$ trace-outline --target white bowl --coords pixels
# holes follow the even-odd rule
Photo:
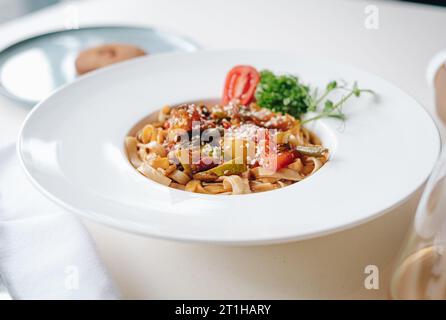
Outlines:
[[[143,58],[96,72],[63,88],[41,103],[29,115],[21,131],[18,149],[23,166],[34,184],[51,199],[74,212],[108,225],[140,234],[176,240],[234,244],[251,244],[281,242],[313,237],[344,229],[367,221],[387,211],[409,197],[426,180],[439,154],[440,142],[438,131],[429,115],[414,99],[383,79],[351,67],[290,53],[255,51],[204,51],[195,53],[169,54]],[[334,119],[316,121],[311,126],[331,151],[330,161],[311,177],[283,189],[250,195],[226,196],[195,194],[177,190],[160,185],[142,176],[129,164],[124,149],[124,137],[137,122],[163,105],[219,97],[227,70],[237,64],[250,64],[259,69],[267,68],[276,72],[297,74],[304,82],[323,87],[330,80],[342,78],[350,82],[358,80],[360,87],[373,89],[378,96],[364,95],[347,103],[344,108],[348,118],[345,124]]]

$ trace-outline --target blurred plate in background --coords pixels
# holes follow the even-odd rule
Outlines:
[[[75,60],[81,50],[107,43],[123,43],[137,46],[151,54],[176,51],[193,51],[198,48],[197,44],[185,38],[151,28],[115,26],[102,26],[60,31],[44,34],[17,43],[0,52],[0,92],[5,95],[15,100],[33,105],[44,98],[57,88],[77,78],[75,67]]]

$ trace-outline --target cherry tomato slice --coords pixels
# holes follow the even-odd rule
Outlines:
[[[297,152],[295,151],[283,151],[285,152],[278,153],[277,156],[277,170],[279,170],[285,167],[294,162],[294,161],[297,157]]]
[[[269,156],[266,160],[265,165],[266,163],[266,168],[273,171],[276,171],[286,167],[290,164],[294,162],[297,157],[298,159],[298,152],[293,150],[286,150],[288,151],[283,151],[276,154],[275,157],[275,163],[273,159],[274,155],[269,155]]]
[[[235,99],[239,99],[241,104],[248,105],[253,99],[256,87],[260,80],[260,76],[256,69],[250,66],[240,65],[232,68],[227,75],[225,82],[222,104],[225,105]]]

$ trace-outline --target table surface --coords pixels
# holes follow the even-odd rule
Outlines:
[[[133,24],[154,26],[183,34],[195,40],[204,48],[249,48],[291,50],[329,58],[333,60],[354,65],[388,79],[416,98],[433,114],[433,93],[426,80],[426,66],[434,54],[446,47],[445,37],[441,31],[446,29],[446,9],[428,6],[384,1],[372,2],[340,0],[295,1],[281,0],[268,1],[204,0],[172,1],[150,0],[139,1],[92,0],[64,3],[0,26],[0,47],[39,33],[64,28],[72,13],[77,12],[79,27],[97,24]],[[256,247],[222,247],[178,243],[137,237],[86,222],[100,253],[125,296],[131,298],[386,298],[392,260],[398,252],[414,211],[419,192],[399,208],[371,222],[343,232],[316,239],[280,245]],[[19,127],[30,109],[0,96],[0,145],[15,141]],[[367,290],[364,286],[364,268],[371,264],[378,266],[380,273],[380,290]],[[368,5],[374,5],[379,11],[379,29],[367,29],[364,24]]]

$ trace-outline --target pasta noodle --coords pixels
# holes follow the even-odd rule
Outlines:
[[[232,175],[224,178],[223,183],[224,189],[228,190],[232,190],[232,194],[239,194],[250,193],[250,188],[246,181],[239,176],[237,175]]]
[[[129,160],[134,167],[145,176],[159,183],[179,190],[207,194],[244,194],[274,190],[289,186],[306,178],[321,168],[328,159],[328,150],[322,147],[320,139],[312,132],[301,125],[300,121],[287,114],[282,115],[260,107],[254,103],[247,106],[231,102],[227,105],[184,104],[174,107],[164,106],[160,111],[156,121],[144,124],[137,132],[126,138],[125,143]]]
[[[162,173],[148,164],[147,163],[143,163],[137,170],[147,177],[159,183],[164,185],[169,186],[171,182],[171,179],[167,177]]]
[[[191,180],[189,176],[183,172],[179,170],[174,170],[168,177],[180,184],[185,185]]]
[[[311,173],[312,174],[321,168],[322,164],[321,161],[314,157],[310,157],[310,158],[307,159],[311,161],[314,163],[313,171],[312,169]]]
[[[137,139],[133,137],[127,137],[126,140],[126,145],[127,151],[130,161],[131,162],[133,166],[138,167],[141,165],[142,161],[141,159],[145,159],[138,156],[137,143]]]

